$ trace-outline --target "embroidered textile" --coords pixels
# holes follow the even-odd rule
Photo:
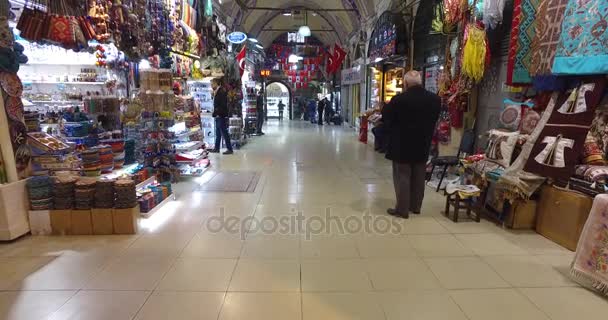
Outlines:
[[[575,171],[575,165],[580,163],[580,158],[583,153],[585,141],[595,114],[595,109],[599,103],[605,86],[605,79],[599,77],[584,83],[570,92],[562,92],[555,100],[555,106],[548,121],[531,151],[532,158],[528,159],[524,171],[544,177],[549,177],[559,181],[567,181]]]
[[[531,134],[534,129],[537,125],[540,120],[541,117],[539,113],[531,109],[528,108],[527,107],[521,122],[521,126],[520,130],[521,134]]]
[[[504,108],[499,117],[500,127],[512,131],[517,131],[519,128],[521,120],[522,107],[518,104],[507,104]]]
[[[608,74],[608,1],[604,0],[570,0],[564,14],[560,38],[552,68],[554,74],[574,75],[593,74]]]
[[[489,138],[488,145],[486,149],[486,160],[494,162],[506,168],[511,162],[512,156],[518,139],[519,133],[517,132],[505,132],[497,130],[490,130],[489,133],[490,137]]]
[[[515,59],[512,82],[515,84],[528,84],[532,82],[529,71],[531,67],[531,60],[532,56],[531,45],[536,33],[536,21],[535,17],[537,8],[541,0],[522,0],[519,27],[519,33],[517,39],[517,51]]]
[[[540,2],[536,19],[536,30],[537,34],[533,39],[531,47],[532,57],[530,72],[531,76],[542,75],[546,75],[551,74],[552,67],[561,32],[561,27],[566,7],[568,0],[545,0]]]
[[[509,86],[513,84],[513,76],[514,72],[515,64],[518,48],[518,38],[520,26],[521,18],[521,2],[524,0],[514,0],[513,18],[511,26],[510,42],[509,47],[507,65],[507,78],[506,82]]]
[[[576,254],[570,272],[574,279],[582,285],[596,291],[608,295],[608,194],[601,194],[595,197],[591,211],[581,234],[577,247]]]

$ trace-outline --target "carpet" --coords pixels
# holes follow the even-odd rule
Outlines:
[[[595,197],[591,211],[580,237],[577,247],[576,254],[570,272],[573,278],[582,285],[591,289],[596,290],[603,294],[608,295],[608,194],[601,194]]]
[[[262,173],[254,171],[221,171],[216,174],[207,182],[201,186],[201,191],[214,192],[247,192],[254,193]]]

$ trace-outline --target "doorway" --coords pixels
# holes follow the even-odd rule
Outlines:
[[[290,88],[286,85],[281,82],[272,82],[266,86],[267,111],[267,115],[268,119],[280,119],[278,120],[291,119],[292,117],[292,100]],[[279,104],[282,104],[283,112],[281,112]]]

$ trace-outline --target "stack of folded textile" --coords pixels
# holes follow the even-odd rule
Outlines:
[[[53,187],[53,195],[54,209],[72,209],[74,204],[74,197],[75,183],[79,180],[75,177],[69,176],[64,177],[56,177]]]
[[[132,208],[138,205],[137,204],[136,185],[134,181],[125,179],[121,179],[116,181],[114,185],[115,201],[114,203],[116,208],[122,209],[127,208]]]
[[[52,190],[52,182],[50,176],[35,176],[28,179],[27,184],[28,193],[30,205],[30,210],[48,210],[52,209],[53,205]]]
[[[75,209],[86,210],[91,209],[93,205],[95,192],[96,188],[96,180],[91,178],[87,179],[81,179],[75,183]]]
[[[82,163],[83,171],[85,176],[99,176],[101,173],[101,164],[99,150],[95,149],[86,150],[81,152]]]

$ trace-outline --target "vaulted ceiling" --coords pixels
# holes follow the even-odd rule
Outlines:
[[[345,42],[353,32],[358,30],[361,23],[376,14],[377,3],[386,0],[222,0],[222,6],[223,10],[231,20],[232,29],[244,31],[257,38],[266,46],[282,33],[289,31],[296,31],[307,19],[307,24],[317,38],[326,44],[341,43]],[[289,16],[283,15],[289,12]]]

